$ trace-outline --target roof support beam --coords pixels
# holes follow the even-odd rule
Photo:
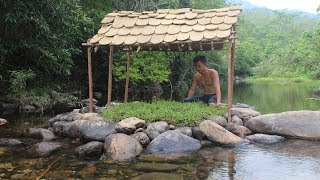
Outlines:
[[[89,112],[92,113],[93,111],[93,90],[92,75],[92,70],[91,55],[92,48],[91,47],[87,47],[88,63],[88,74],[89,88],[88,86],[89,90]]]
[[[124,98],[124,102],[125,104],[128,100],[128,90],[129,84],[130,68],[130,62],[131,56],[130,58],[131,50],[129,46],[129,49],[127,53],[128,58],[127,61],[126,77],[125,91]]]
[[[107,105],[111,105],[112,93],[112,70],[113,54],[113,46],[108,47],[110,48],[109,53],[109,60],[108,75],[108,92]]]
[[[229,40],[230,44],[229,43],[228,58],[228,123],[232,122],[231,121],[231,112],[233,96],[233,90],[234,74],[234,70],[235,52],[235,26],[233,26],[232,29],[231,35]]]

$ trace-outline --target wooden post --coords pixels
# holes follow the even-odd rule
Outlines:
[[[90,47],[87,48],[88,60],[88,73],[89,89],[89,112],[92,113],[93,111],[93,90],[92,75],[92,71],[91,56],[91,52],[92,48]]]
[[[128,100],[128,90],[129,84],[130,68],[130,56],[131,52],[129,47],[128,54],[127,64],[126,75],[126,82],[125,87],[124,102],[126,103]]]
[[[236,27],[234,24],[231,29],[233,32],[231,34],[231,38],[234,38],[230,40],[232,40],[231,55],[231,69],[232,67],[231,71],[232,75],[231,74],[232,80],[232,84],[231,89],[232,87],[232,98],[233,100],[234,88],[234,76],[235,60],[235,43],[236,39],[235,38]]]
[[[233,26],[229,41],[228,59],[228,123],[232,122],[231,121],[231,113],[233,94],[233,90],[234,74],[234,70],[235,52],[235,42],[234,27],[236,26]]]
[[[109,58],[109,62],[108,77],[108,92],[107,105],[111,105],[112,89],[112,70],[113,54],[113,46],[110,46]]]

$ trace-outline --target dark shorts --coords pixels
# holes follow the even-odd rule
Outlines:
[[[195,102],[200,100],[201,101],[208,104],[211,103],[215,103],[217,102],[216,95],[217,94],[205,94],[201,96],[194,96],[184,99],[184,102]]]

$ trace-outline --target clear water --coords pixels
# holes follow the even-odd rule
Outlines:
[[[233,103],[245,103],[256,107],[261,114],[282,112],[296,110],[320,110],[320,100],[307,100],[307,98],[317,98],[312,94],[315,90],[320,88],[320,83],[315,81],[313,82],[302,82],[290,83],[283,81],[285,82],[268,82],[246,83],[235,84],[234,89],[234,96]],[[227,103],[227,87],[222,85],[222,96],[223,102]]]
[[[137,158],[133,159],[132,161],[119,163],[107,161],[99,161],[99,157],[91,158],[81,158],[74,155],[73,150],[78,144],[71,139],[59,139],[65,144],[64,148],[46,157],[41,157],[28,153],[28,147],[0,147],[0,179],[35,179],[40,177],[48,179],[162,179],[215,179],[219,180],[228,179],[262,180],[267,179],[320,179],[320,141],[312,141],[291,139],[283,142],[270,145],[266,144],[245,144],[234,147],[207,147],[195,152],[191,152],[186,154],[156,155],[151,155],[144,152]],[[235,102],[241,102],[256,106],[260,112],[264,113],[303,109],[315,110],[319,109],[319,101],[307,101],[306,98],[312,97],[312,93],[315,87],[306,86],[299,84],[292,85],[244,84],[235,86]],[[0,126],[0,138],[17,138],[29,145],[39,142],[41,140],[31,139],[25,134],[28,127],[45,127],[47,122],[48,118],[25,117],[27,118],[5,117],[10,123],[5,126]],[[58,159],[57,163],[53,164],[52,163]]]

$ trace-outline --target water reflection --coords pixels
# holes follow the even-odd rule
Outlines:
[[[239,102],[248,104],[257,107],[257,110],[263,114],[270,113],[274,113],[295,110],[320,110],[320,100],[305,100],[313,96],[313,91],[319,87],[314,84],[298,83],[270,83],[256,82],[254,83],[247,83],[235,84],[234,91],[234,99],[233,103]],[[227,102],[227,87],[222,85],[223,102]]]

